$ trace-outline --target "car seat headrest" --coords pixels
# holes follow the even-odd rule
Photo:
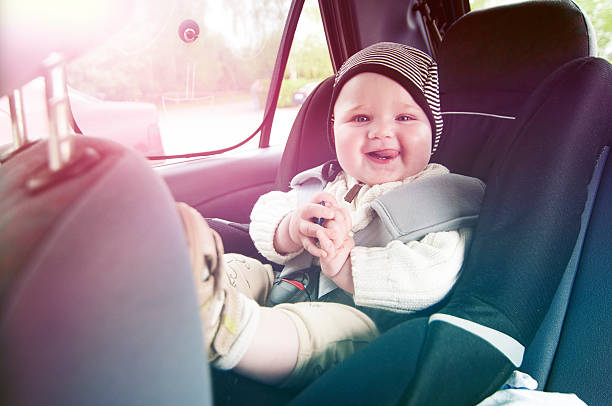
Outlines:
[[[546,76],[566,62],[580,57],[591,56],[596,53],[595,39],[589,22],[578,6],[569,1],[531,1],[523,3],[470,12],[455,22],[445,36],[439,54],[441,93],[446,94],[462,94],[461,98],[450,98],[445,101],[444,110],[453,109],[460,104],[462,109],[482,108],[482,93],[492,95],[487,101],[493,104],[490,108],[505,108],[505,103],[494,97],[499,93],[529,94]],[[507,111],[495,111],[495,113],[510,113]],[[515,102],[510,98],[509,103]]]
[[[208,367],[204,349],[186,237],[172,197],[165,183],[149,166],[142,156],[111,141],[87,137],[74,137],[73,162],[54,173],[48,169],[46,141],[38,142],[13,155],[0,166],[0,352],[0,404],[23,405],[46,404],[52,405],[161,404],[211,404]]]

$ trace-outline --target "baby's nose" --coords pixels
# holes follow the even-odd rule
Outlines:
[[[383,138],[392,137],[394,133],[393,126],[394,123],[389,123],[385,121],[382,121],[375,124],[372,129],[368,134],[370,139],[379,138]]]

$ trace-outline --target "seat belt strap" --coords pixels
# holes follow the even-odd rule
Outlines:
[[[416,181],[402,185],[379,198],[371,204],[376,215],[367,227],[355,233],[355,241],[357,245],[369,247],[382,246],[393,240],[405,242],[421,239],[429,233],[452,230],[474,226],[477,220],[486,185],[476,178],[450,173]],[[327,182],[321,177],[322,166],[298,174],[292,181],[291,186],[298,191],[298,205],[308,203],[316,193],[322,190]],[[289,278],[298,271],[311,268],[314,258],[307,252],[303,252],[287,263],[281,274],[281,278]],[[337,288],[336,284],[320,272],[318,287],[318,298]]]

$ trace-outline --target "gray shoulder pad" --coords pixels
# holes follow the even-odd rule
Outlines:
[[[310,200],[315,194],[323,189],[327,183],[323,178],[322,173],[323,165],[307,170],[296,175],[292,180],[289,187],[298,191],[298,205],[302,205],[310,201]]]
[[[464,227],[473,227],[477,221],[485,189],[485,184],[476,178],[455,174],[445,174],[439,176],[429,177],[404,185],[384,195],[372,203],[372,207],[377,215],[369,225],[355,235],[356,244],[364,246],[384,246],[392,240],[399,240],[403,242],[420,239],[429,233],[454,230]]]
[[[314,168],[309,169],[299,173],[294,176],[290,183],[290,188],[296,188],[306,183],[317,182],[323,185],[327,183],[323,178],[322,169],[324,165],[321,165]]]

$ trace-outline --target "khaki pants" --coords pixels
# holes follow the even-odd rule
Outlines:
[[[223,315],[208,311],[216,307],[207,305],[203,313],[202,306],[210,301],[215,291],[223,290],[229,293],[234,289],[261,305],[265,302],[273,284],[274,277],[272,267],[252,258],[237,254],[224,254],[221,240],[196,210],[183,203],[178,203],[177,207],[185,227],[195,281],[198,285],[198,302],[201,307],[201,319],[204,326],[216,325],[217,329],[204,331],[205,340],[204,344],[209,351],[214,347],[215,356],[225,356],[233,345],[237,332],[229,328],[227,323],[219,323],[219,317],[236,322],[240,318],[237,295],[224,295]],[[336,303],[322,302],[281,303],[273,308],[288,315],[294,324],[298,333],[299,349],[296,366],[292,374],[283,385],[287,387],[304,386],[315,379],[322,373],[378,336],[378,331],[372,320],[363,313],[352,307]],[[203,276],[203,270],[207,270],[208,276]]]
[[[284,303],[273,307],[288,315],[295,325],[299,340],[299,352],[296,367],[289,379],[282,385],[285,387],[298,387],[307,385],[324,372],[378,336],[378,331],[373,321],[361,311],[343,304],[326,302],[304,302],[300,303]],[[260,305],[264,303],[271,288],[273,279],[271,267],[251,258],[236,254],[225,254],[223,258],[231,284],[245,295],[257,301]]]

